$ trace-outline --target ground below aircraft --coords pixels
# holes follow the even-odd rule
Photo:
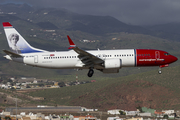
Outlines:
[[[130,49],[108,50],[88,50],[90,51],[83,50],[76,46],[69,36],[67,36],[70,45],[69,49],[71,50],[67,51],[52,52],[40,49],[35,48],[30,45],[16,30],[9,22],[3,22],[3,25],[9,47],[10,47],[11,51],[7,50],[2,50],[7,54],[5,58],[13,61],[18,62],[32,66],[45,68],[64,69],[89,69],[88,76],[92,77],[94,73],[94,69],[98,70],[104,73],[118,73],[120,68],[125,67],[130,67],[153,66],[159,66],[159,75],[161,72],[161,68],[169,66],[169,64],[174,62],[178,60],[175,56],[169,54],[168,52],[160,50],[152,49]]]

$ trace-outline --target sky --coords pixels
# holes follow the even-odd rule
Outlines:
[[[106,16],[110,16],[114,17],[122,22],[133,25],[151,25],[168,23],[175,22],[179,22],[180,20],[180,0],[0,0],[0,4],[9,3],[26,3],[33,6],[38,7],[43,7],[60,8],[64,8],[73,12],[82,14],[91,15]]]

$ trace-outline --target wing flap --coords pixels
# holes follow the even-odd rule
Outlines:
[[[75,47],[72,49],[80,55],[78,56],[83,63],[83,60],[88,60],[87,59],[90,61],[94,64],[99,64],[104,62],[104,60],[100,59],[102,58],[97,57],[92,54],[77,47]],[[83,58],[84,58],[85,59],[83,59]]]

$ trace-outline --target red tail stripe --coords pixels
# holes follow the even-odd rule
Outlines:
[[[3,22],[2,25],[3,23],[3,27],[12,27],[12,25],[8,22]]]

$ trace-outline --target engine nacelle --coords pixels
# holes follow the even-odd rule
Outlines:
[[[106,59],[104,63],[105,70],[106,69],[120,69],[122,66],[122,60],[120,59]]]

